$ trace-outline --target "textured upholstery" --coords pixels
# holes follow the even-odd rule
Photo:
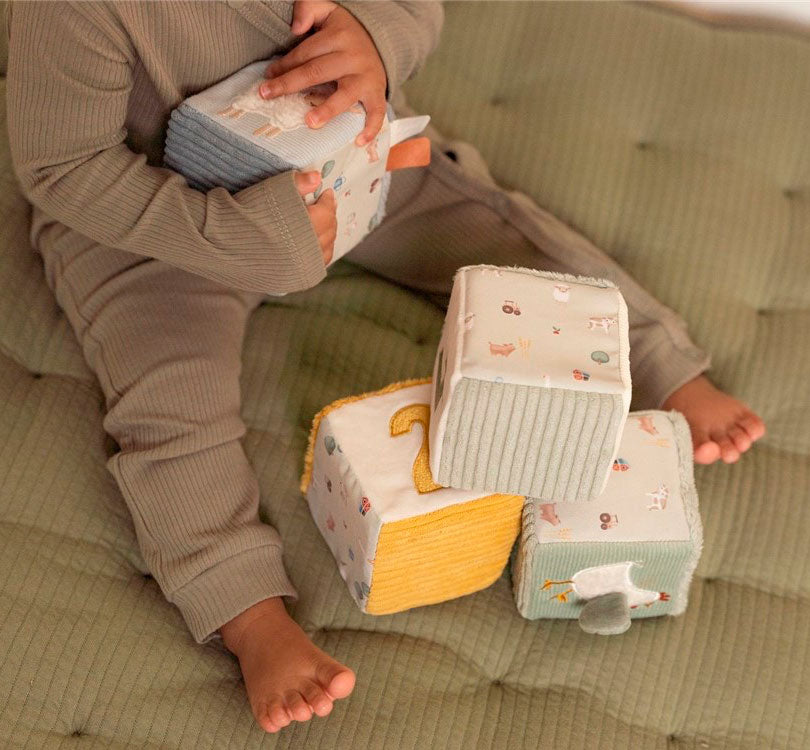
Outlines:
[[[3,135],[0,156],[0,747],[337,748],[802,748],[810,746],[810,382],[807,377],[810,316],[810,39],[786,33],[721,30],[644,4],[468,3],[448,6],[444,42],[407,91],[413,107],[432,113],[440,129],[479,145],[498,180],[527,192],[615,255],[651,290],[687,317],[697,342],[713,350],[715,380],[749,400],[766,418],[770,434],[738,464],[697,471],[706,543],[685,616],[638,622],[622,637],[590,637],[569,621],[524,621],[515,611],[507,576],[482,592],[448,603],[381,618],[361,614],[354,605],[297,489],[309,423],[316,410],[336,398],[430,372],[444,313],[431,302],[342,264],[316,289],[266,303],[252,316],[244,351],[245,446],[260,478],[265,516],[278,526],[286,543],[286,562],[301,595],[293,614],[319,644],[358,670],[358,688],[328,717],[266,737],[254,726],[235,661],[217,642],[199,647],[143,568],[126,507],[104,463],[115,448],[103,434],[101,393],[42,277],[41,263],[27,243],[28,209],[16,190]]]

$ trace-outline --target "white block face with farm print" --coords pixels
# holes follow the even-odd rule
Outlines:
[[[629,408],[631,392],[627,308],[620,291],[609,281],[510,267],[470,266],[457,271],[434,369],[430,439],[431,468],[438,483],[482,491],[513,492],[538,498],[572,502],[591,500],[600,493],[606,484]]]
[[[430,385],[428,381],[405,381],[374,392],[337,401],[323,409],[314,420],[302,486],[314,520],[331,551],[354,600],[365,613],[385,614],[458,597],[488,586],[501,575],[519,530],[524,497],[517,495],[492,494],[442,487],[434,482],[429,467],[427,429],[429,418]]]

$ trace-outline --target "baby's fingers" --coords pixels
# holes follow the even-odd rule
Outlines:
[[[324,102],[310,111],[305,117],[308,126],[312,128],[316,128],[320,127],[330,119],[347,110],[357,102],[357,94],[352,92],[351,87],[339,84],[337,90]]]
[[[362,100],[366,113],[366,122],[364,128],[355,140],[357,145],[362,146],[374,139],[379,132],[382,126],[386,112],[386,106],[384,97],[370,97],[367,99]]]
[[[334,43],[327,33],[319,33],[304,39],[283,56],[269,63],[265,71],[265,77],[269,78],[279,76],[310,60],[334,51]]]
[[[321,176],[319,172],[315,171],[303,172],[295,171],[294,176],[294,184],[299,193],[303,197],[315,190],[321,181]]]
[[[336,207],[333,189],[326,189],[320,196],[316,202],[308,207],[308,212],[320,245],[325,266],[332,260],[334,244],[337,232]]]
[[[339,79],[347,74],[350,61],[349,57],[342,53],[331,53],[311,60],[284,73],[277,77],[262,83],[259,90],[261,96],[266,99],[297,92],[307,88]]]

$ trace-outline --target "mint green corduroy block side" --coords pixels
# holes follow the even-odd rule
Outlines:
[[[614,457],[616,437],[626,415],[620,394],[590,393],[559,388],[536,387],[494,382],[464,377],[453,390],[437,480],[442,485],[476,490],[520,494],[540,499],[552,499],[572,502],[590,500],[601,491]]]
[[[578,571],[595,566],[628,561],[640,561],[631,574],[633,583],[640,588],[664,592],[670,599],[656,602],[648,607],[640,607],[631,610],[631,617],[636,618],[678,614],[685,608],[686,600],[681,595],[681,583],[693,554],[693,545],[688,542],[649,542],[544,544],[535,541],[520,547],[513,570],[515,599],[519,612],[528,619],[549,618],[578,618],[585,602],[573,594],[565,603],[555,598],[569,587],[559,583],[543,590],[545,581],[567,581]],[[524,513],[524,525],[533,512]]]
[[[586,602],[574,593],[560,598],[571,587],[561,583],[546,583],[569,581],[578,571],[614,563],[634,562],[630,575],[633,584],[639,588],[664,593],[665,597],[649,605],[631,609],[630,616],[636,618],[681,614],[686,608],[691,580],[702,550],[703,535],[694,480],[691,438],[686,420],[677,412],[668,412],[667,416],[672,424],[679,465],[679,490],[689,531],[689,538],[682,541],[542,542],[538,540],[536,501],[528,497],[524,506],[520,541],[512,560],[513,595],[519,612],[528,619],[549,618],[578,618]]]

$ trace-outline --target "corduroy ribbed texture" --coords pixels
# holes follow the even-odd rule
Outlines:
[[[509,492],[544,499],[570,502],[589,501],[600,491],[609,473],[616,445],[626,414],[622,395],[500,383],[463,377],[453,390],[441,451],[441,462],[437,479],[441,485],[485,491]]]
[[[692,577],[702,552],[703,534],[694,479],[691,438],[686,420],[677,412],[659,413],[658,419],[668,419],[672,426],[679,470],[679,493],[689,531],[689,539],[684,541],[589,542],[541,541],[539,537],[537,503],[529,498],[524,506],[520,542],[516,552],[512,571],[513,589],[518,610],[526,618],[578,617],[582,608],[574,595],[574,607],[562,607],[556,597],[565,587],[544,587],[545,581],[564,581],[585,568],[630,561],[639,563],[631,573],[631,578],[637,586],[669,594],[667,600],[631,610],[631,618],[682,614],[686,609]],[[631,472],[650,472],[650,486],[654,486],[655,466],[636,465]],[[637,412],[636,416],[655,412]],[[647,511],[639,504],[642,513]]]
[[[505,567],[515,540],[519,533],[523,497],[515,495],[494,494],[458,504],[421,516],[383,524],[377,543],[370,591],[366,610],[372,614],[389,614],[411,608],[445,601],[483,589],[498,579]]]
[[[704,550],[684,616],[641,620],[619,638],[588,637],[574,621],[526,621],[516,612],[507,575],[473,596],[390,616],[372,617],[357,611],[299,493],[298,484],[311,418],[325,403],[431,371],[444,313],[423,297],[341,263],[314,289],[264,304],[249,318],[240,379],[245,452],[259,476],[262,517],[277,527],[284,541],[285,563],[300,594],[291,611],[317,644],[358,671],[352,698],[337,703],[331,715],[266,736],[254,723],[235,660],[215,642],[201,649],[145,570],[126,505],[104,462],[115,447],[104,437],[102,393],[27,241],[29,210],[12,177],[6,145],[0,147],[0,728],[3,748],[147,747],[185,750],[279,748],[318,750],[534,749],[655,750],[805,750],[810,744],[810,503],[809,263],[810,211],[810,42],[795,34],[723,31],[641,3],[448,3],[445,36],[435,58],[411,84],[412,102],[455,137],[479,140],[498,179],[530,192],[622,260],[631,273],[689,319],[693,336],[715,354],[713,376],[764,415],[769,435],[737,465],[697,468],[705,536]],[[435,212],[443,221],[400,222],[404,240],[432,248],[407,279],[429,289],[434,270],[488,258],[444,259],[439,250],[459,233],[469,215],[461,193]],[[555,233],[555,270],[564,270],[565,248],[575,265],[586,266],[581,239],[567,244]],[[659,348],[680,369],[665,331],[643,350],[631,328],[631,356]],[[187,26],[221,54],[221,24]],[[518,240],[518,264],[527,266],[534,248]],[[638,340],[656,324],[639,316]],[[246,25],[236,46],[249,43],[253,32]],[[449,290],[449,271],[433,291]],[[159,16],[165,3],[147,4]],[[457,144],[460,161],[471,151]],[[209,57],[196,48],[198,66]]]

